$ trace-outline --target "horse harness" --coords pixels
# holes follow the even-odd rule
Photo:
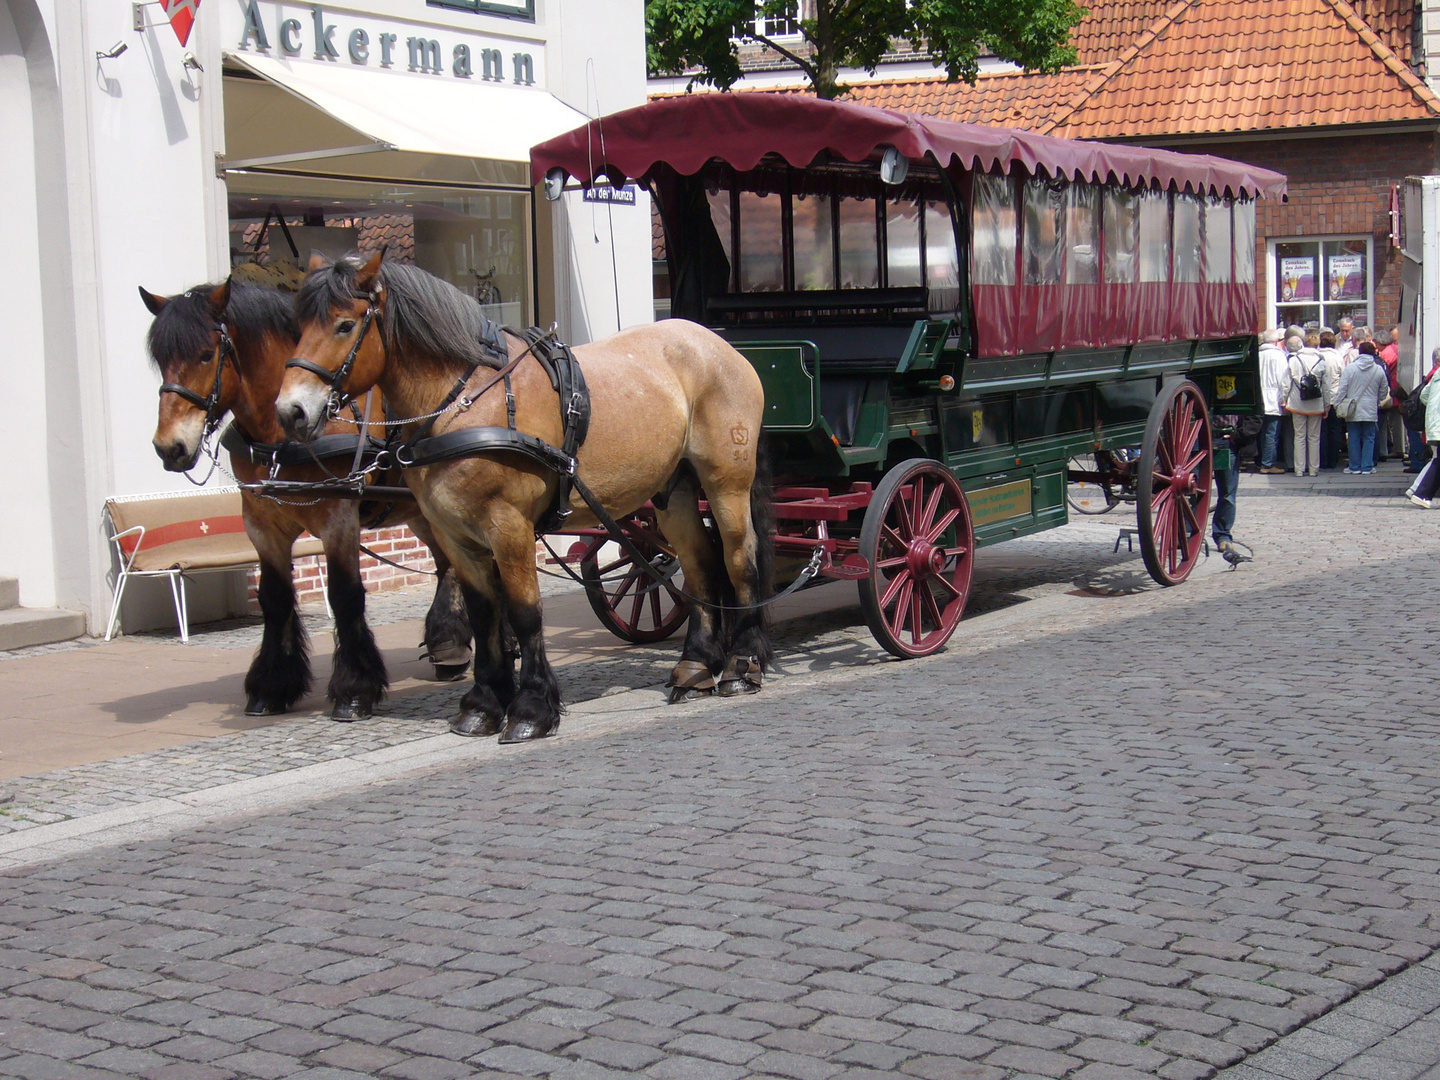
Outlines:
[[[572,513],[568,506],[570,488],[576,486],[589,503],[593,499],[577,480],[575,456],[587,435],[590,417],[590,398],[584,375],[569,346],[556,340],[554,333],[533,327],[519,332],[503,327],[482,315],[479,336],[480,354],[468,360],[465,369],[438,407],[421,420],[414,434],[402,444],[385,446],[375,457],[375,468],[410,468],[502,451],[516,452],[539,462],[559,475],[555,498],[535,526],[537,535],[559,529]],[[563,435],[561,448],[516,429],[511,373],[527,355],[533,356],[547,373],[560,401]],[[311,372],[331,387],[327,410],[332,419],[353,398],[344,388],[369,328],[382,317],[378,305],[380,289],[355,295],[367,304],[357,334],[341,365],[332,372],[307,358],[293,357],[284,365]],[[435,418],[455,407],[464,410],[501,380],[505,385],[508,427],[465,428],[429,436]],[[488,357],[501,369],[474,392],[466,393],[468,382]],[[527,345],[520,355],[511,360],[505,338],[508,333]]]

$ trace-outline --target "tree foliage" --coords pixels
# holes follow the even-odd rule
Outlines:
[[[742,76],[735,44],[745,40],[765,44],[796,63],[818,96],[832,99],[847,90],[837,79],[842,67],[859,67],[873,73],[894,38],[906,38],[946,70],[949,81],[976,81],[979,57],[986,51],[1031,70],[1051,71],[1075,61],[1075,52],[1067,45],[1069,33],[1085,12],[1071,0],[813,0],[812,17],[799,20],[800,35],[810,48],[797,49],[755,29],[757,20],[793,14],[796,0],[646,0],[648,59],[652,75],[679,74],[692,67],[700,69],[693,80],[726,90]]]

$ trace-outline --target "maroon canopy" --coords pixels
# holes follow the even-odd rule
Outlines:
[[[586,185],[601,171],[620,172],[628,178],[640,178],[662,161],[682,175],[694,174],[716,156],[742,172],[754,167],[766,153],[777,153],[794,167],[807,167],[822,150],[852,163],[870,158],[887,144],[917,163],[931,154],[940,165],[1009,173],[1016,164],[1031,176],[1041,169],[1049,176],[1138,187],[1154,185],[1217,195],[1284,198],[1287,179],[1279,173],[1217,157],[1103,143],[1073,141],[1009,129],[955,122],[795,94],[741,92],[692,94],[663,99],[602,118],[531,148],[532,176],[536,184],[555,166]]]

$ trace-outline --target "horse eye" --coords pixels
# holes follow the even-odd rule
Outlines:
[[[344,335],[350,333],[355,328],[356,324],[354,320],[344,320],[337,324],[336,331],[337,335]]]
[[[201,352],[198,356],[198,362],[203,364],[212,362],[214,357],[213,352],[208,350]]]

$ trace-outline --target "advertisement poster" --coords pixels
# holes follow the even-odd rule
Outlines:
[[[1329,273],[1329,300],[1352,300],[1364,298],[1364,257],[1360,254],[1343,254],[1331,256],[1328,261]]]
[[[1280,260],[1280,301],[1284,303],[1315,300],[1314,259],[1309,257],[1285,257]]]

